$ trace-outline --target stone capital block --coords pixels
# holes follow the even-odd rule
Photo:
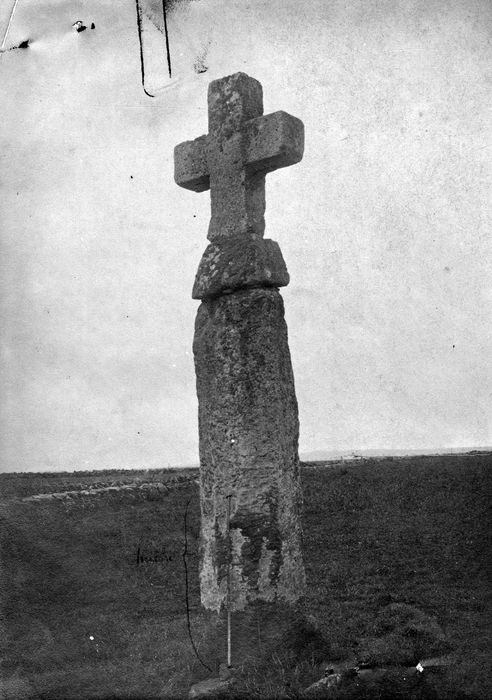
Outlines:
[[[213,297],[239,289],[258,287],[277,287],[286,286],[289,282],[289,275],[281,252],[277,243],[271,240],[257,239],[242,236],[238,236],[232,239],[227,239],[219,243],[212,243],[206,249],[199,266],[192,293],[193,299],[204,299]]]

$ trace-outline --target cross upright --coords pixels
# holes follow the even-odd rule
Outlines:
[[[259,82],[242,72],[210,82],[208,93],[208,119],[209,133],[190,141],[183,142],[175,147],[175,181],[180,186],[198,192],[211,189],[211,219],[207,238],[215,244],[240,235],[247,235],[253,239],[262,238],[264,233],[265,189],[265,176],[268,172],[297,163],[302,159],[304,144],[304,128],[300,120],[282,111],[263,116],[262,86]]]

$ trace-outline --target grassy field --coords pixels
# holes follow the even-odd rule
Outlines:
[[[192,683],[215,674],[219,659],[205,643],[209,621],[200,608],[197,569],[199,514],[197,472],[193,470],[155,470],[39,475],[0,475],[2,646],[0,697],[59,699],[186,697]],[[438,673],[404,682],[399,677],[345,685],[329,695],[335,698],[489,698],[492,694],[488,555],[490,551],[490,503],[492,455],[373,459],[352,463],[313,463],[302,467],[304,498],[304,547],[309,589],[304,605],[326,640],[331,662],[354,659],[383,664],[408,664],[433,653],[451,653],[454,663]],[[235,697],[300,697],[301,690],[321,676],[318,659],[308,657],[300,647],[245,669],[239,678]],[[212,674],[204,668],[193,652],[187,630],[184,561],[184,514],[187,507],[188,590],[193,638]],[[29,500],[38,493],[56,493],[57,497]]]

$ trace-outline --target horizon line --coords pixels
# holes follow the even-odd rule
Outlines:
[[[492,446],[471,446],[467,447],[415,448],[396,448],[392,449],[384,448],[350,449],[325,449],[313,450],[308,452],[304,451],[298,455],[301,462],[337,461],[341,460],[360,459],[378,457],[400,457],[439,456],[466,454],[483,454],[492,453]],[[191,464],[181,464],[162,466],[126,466],[112,467],[106,466],[89,468],[61,469],[27,469],[23,471],[13,470],[0,470],[0,474],[41,474],[50,473],[54,474],[82,472],[107,471],[142,471],[188,469],[199,469],[199,462]]]

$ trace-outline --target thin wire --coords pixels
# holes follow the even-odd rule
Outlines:
[[[171,60],[169,43],[167,23],[166,10],[166,5],[165,0],[162,0],[163,14],[165,34],[166,44],[167,57],[169,77],[170,78],[172,77],[171,72]]]
[[[135,0],[136,4],[137,23],[139,43],[140,53],[141,76],[142,88],[146,95],[153,98],[154,96],[147,91],[145,87],[145,76],[144,61],[142,39],[142,21],[141,10],[139,0]]]
[[[2,44],[0,50],[3,51],[5,44],[10,28],[13,18],[18,2],[18,0],[14,0],[13,6],[10,15],[6,30],[3,39]]]
[[[231,499],[231,495],[227,495],[227,526],[228,548],[227,577],[227,605],[226,603],[227,611],[227,666],[231,667],[231,622],[230,599],[231,573],[231,568],[232,550],[230,532],[230,521]]]

